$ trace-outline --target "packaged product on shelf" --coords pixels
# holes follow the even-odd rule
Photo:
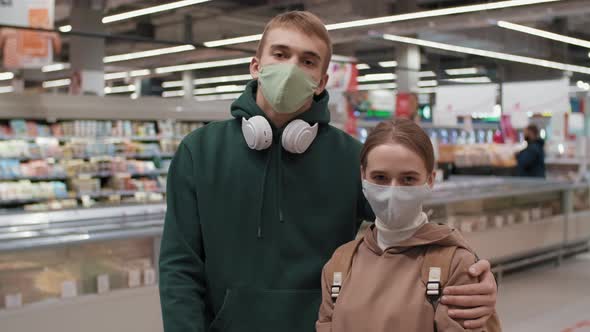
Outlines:
[[[552,216],[553,216],[553,208],[551,207],[545,207],[543,208],[542,209],[542,217],[544,218],[548,218]]]
[[[17,137],[22,137],[27,136],[27,125],[25,120],[19,120],[15,119],[10,121],[10,127],[13,135]]]
[[[516,215],[514,212],[510,212],[505,215],[505,224],[509,226],[512,225],[514,225],[516,222]]]
[[[91,193],[95,193],[101,191],[100,180],[95,178],[75,178],[70,180],[72,189],[80,194]]]
[[[500,215],[496,215],[492,217],[493,225],[496,228],[501,228],[504,226],[505,220],[504,216]]]
[[[541,208],[532,208],[530,212],[531,220],[535,221],[540,220],[542,216],[542,212]]]
[[[526,209],[523,209],[518,212],[519,222],[526,224],[530,223],[531,219],[531,211]]]

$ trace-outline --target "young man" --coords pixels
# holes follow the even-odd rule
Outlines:
[[[374,219],[361,191],[359,155],[361,146],[358,141],[329,125],[328,96],[324,89],[328,78],[326,72],[331,56],[331,43],[325,27],[317,17],[307,12],[290,12],[276,17],[267,25],[256,56],[251,62],[250,70],[254,79],[230,109],[234,119],[210,124],[186,137],[180,146],[170,169],[168,181],[168,206],[160,256],[160,292],[165,332],[230,331],[242,332],[279,331],[313,331],[321,299],[320,282],[321,269],[337,247],[353,238],[362,219]],[[483,275],[482,283],[456,290],[448,304],[469,308],[456,312],[454,317],[472,319],[471,327],[481,326],[494,309],[496,289],[487,261],[472,266],[474,276]]]

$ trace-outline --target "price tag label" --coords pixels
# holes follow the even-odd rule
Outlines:
[[[156,282],[156,274],[154,269],[153,268],[149,268],[144,270],[144,285],[146,286],[150,286],[155,284]]]
[[[99,294],[103,294],[109,292],[110,290],[110,279],[108,275],[106,274],[102,274],[97,277],[97,291]]]
[[[6,308],[10,309],[14,308],[18,308],[22,307],[22,295],[21,293],[17,293],[15,294],[7,294],[5,297],[5,304]]]
[[[77,285],[75,281],[70,280],[68,281],[64,281],[62,284],[61,294],[62,298],[69,298],[76,297],[78,292],[77,291]]]
[[[141,271],[136,269],[132,270],[131,269],[128,273],[128,286],[131,288],[133,288],[141,286]]]

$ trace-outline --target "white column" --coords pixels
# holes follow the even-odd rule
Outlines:
[[[194,71],[184,71],[182,74],[183,87],[184,95],[184,99],[193,99],[194,97]]]
[[[104,95],[104,69],[103,58],[105,54],[105,40],[98,38],[92,38],[76,36],[71,36],[70,53],[71,71],[72,75],[78,75],[81,81],[79,94],[95,94],[100,96]],[[105,29],[102,23],[103,9],[94,2],[81,0],[74,0],[70,17],[72,27],[74,31],[104,33]]]

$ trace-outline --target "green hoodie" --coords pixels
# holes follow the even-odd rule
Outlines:
[[[241,119],[264,114],[255,101],[257,82],[253,80],[231,107],[232,120],[212,123],[190,134],[181,143],[170,168],[168,179],[168,204],[160,256],[160,292],[165,332],[227,331],[234,332],[298,332],[313,331],[321,298],[320,274],[322,268],[337,247],[353,239],[361,219],[373,218],[361,190],[359,158],[361,144],[349,135],[329,125],[328,96],[326,92],[315,98],[310,110],[298,118],[320,125],[317,137],[306,153],[298,155],[283,150],[280,145],[282,129],[273,128],[273,143],[269,149],[261,151],[251,150],[244,140],[241,129]]]

